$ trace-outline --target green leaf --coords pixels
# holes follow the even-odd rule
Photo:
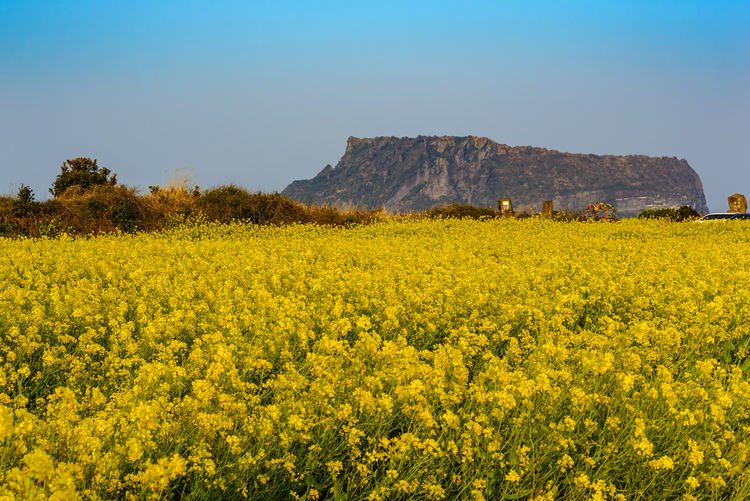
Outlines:
[[[342,489],[341,485],[338,478],[334,478],[334,487],[333,491],[334,497],[334,501],[349,501],[349,496]]]

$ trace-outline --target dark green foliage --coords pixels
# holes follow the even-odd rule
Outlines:
[[[22,184],[17,194],[16,198],[18,202],[22,204],[27,205],[31,204],[35,200],[35,196],[33,190],[29,186]]]
[[[140,221],[140,213],[138,209],[137,204],[127,198],[123,198],[119,200],[111,207],[109,215],[112,222],[116,227],[125,232],[133,232],[138,229]]]
[[[4,220],[0,220],[0,236],[11,236],[15,234],[16,234],[14,226],[9,222]]]
[[[234,185],[228,185],[211,189],[203,193],[198,200],[197,204],[199,209],[210,220],[224,222],[230,222],[234,220],[247,221],[257,224],[278,224],[296,222],[309,222],[310,220],[304,206],[277,193],[268,194],[258,193],[253,193]]]
[[[17,218],[15,208],[16,200],[10,197],[0,197],[0,236],[10,236],[16,233],[14,223]]]
[[[580,213],[575,212],[561,211],[553,211],[551,215],[545,216],[555,221],[564,222],[572,222],[583,221],[583,218]]]
[[[40,228],[49,226],[54,220],[58,220],[63,212],[63,206],[56,200],[51,200],[40,202],[33,200],[33,192],[30,193],[26,190],[19,190],[20,194],[14,197],[0,197],[0,236],[40,236],[47,233],[41,233]]]
[[[677,212],[679,217],[678,221],[692,220],[700,217],[700,213],[690,206],[682,206],[677,209]]]
[[[495,209],[455,203],[453,204],[438,207],[424,211],[421,214],[429,218],[435,218],[480,219],[495,218],[499,217],[499,213]]]
[[[258,224],[274,224],[311,223],[336,226],[344,226],[370,223],[379,219],[382,214],[380,210],[358,211],[343,211],[333,207],[304,205],[278,193],[252,193],[233,184],[210,189],[196,196],[196,209],[205,216],[206,220],[223,222],[242,221]]]
[[[86,201],[85,206],[86,211],[89,216],[93,218],[99,217],[104,213],[106,208],[106,204],[99,198],[91,198]]]
[[[526,211],[516,213],[512,216],[504,216],[507,217],[513,217],[516,219],[543,218],[558,222],[580,222],[585,220],[581,213],[565,211],[554,211],[550,214],[542,212],[535,212],[531,213]]]
[[[29,186],[22,184],[13,202],[15,214],[20,217],[33,215],[38,207],[38,203],[35,202],[35,196],[33,191]]]
[[[146,217],[143,207],[142,198],[137,196],[134,189],[108,184],[91,186],[86,192],[78,189],[69,189],[63,197],[55,200],[63,206],[62,219],[75,233],[96,233],[113,231],[118,229],[127,232],[132,232],[140,228]]]
[[[639,219],[659,219],[678,222],[691,220],[699,217],[700,215],[696,210],[689,206],[683,206],[676,208],[647,209],[641,212],[638,216]]]
[[[58,197],[64,193],[69,188],[73,186],[78,186],[83,192],[97,185],[116,185],[116,174],[113,174],[109,169],[97,166],[97,160],[83,157],[65,161],[61,168],[61,172],[56,178],[50,191],[53,196]]]

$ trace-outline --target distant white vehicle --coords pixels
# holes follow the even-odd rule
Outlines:
[[[710,213],[705,215],[696,221],[698,222],[714,221],[725,220],[750,220],[750,213],[725,212],[723,213]]]

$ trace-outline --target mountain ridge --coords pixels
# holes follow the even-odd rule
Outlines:
[[[700,212],[707,212],[701,179],[686,160],[673,157],[653,157],[642,155],[600,155],[564,152],[535,146],[509,146],[481,136],[429,136],[405,137],[385,136],[362,138],[350,136],[343,156],[335,167],[328,165],[312,179],[293,181],[281,194],[306,203],[323,204],[344,208],[358,207],[371,208],[383,207],[392,212],[420,211],[452,202],[496,207],[498,198],[512,198],[515,210],[541,210],[544,200],[553,200],[555,209],[581,211],[589,203],[602,201],[613,204],[621,215],[634,215],[647,208],[674,207],[688,204]]]

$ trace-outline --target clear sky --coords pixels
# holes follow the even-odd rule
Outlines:
[[[165,183],[177,173],[191,173],[194,183],[204,187],[235,183],[254,190],[282,190],[291,180],[312,177],[327,163],[335,164],[343,153],[347,136],[481,135],[509,145],[532,145],[572,152],[661,155],[685,158],[701,176],[711,210],[725,210],[727,196],[737,191],[750,195],[750,0],[550,1],[246,1],[138,1],[0,0],[0,193],[15,193],[21,183],[29,184],[43,198],[65,159],[88,155],[115,172],[122,183],[142,188]]]

